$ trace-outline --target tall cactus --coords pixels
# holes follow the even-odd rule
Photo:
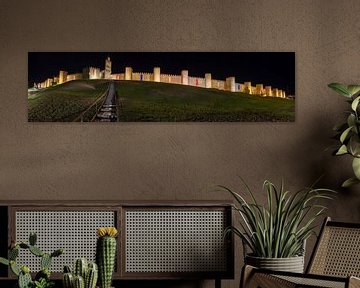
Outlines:
[[[96,258],[99,271],[99,283],[100,288],[110,288],[111,286],[112,276],[114,269],[116,254],[116,237],[118,232],[115,227],[107,227],[105,228],[98,228],[97,233],[98,237],[96,251]]]

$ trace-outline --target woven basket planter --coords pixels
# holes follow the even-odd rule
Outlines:
[[[304,271],[304,256],[298,256],[286,258],[269,258],[255,257],[250,255],[246,255],[245,259],[245,263],[252,266],[259,268],[272,270],[277,271],[295,272],[299,273],[303,273]]]

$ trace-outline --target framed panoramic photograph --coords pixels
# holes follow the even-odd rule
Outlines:
[[[210,122],[291,122],[295,120],[295,52],[290,52],[28,52],[28,121],[33,122]]]

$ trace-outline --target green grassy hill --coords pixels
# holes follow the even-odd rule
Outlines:
[[[295,115],[295,100],[263,97],[241,93],[237,93],[179,85],[149,82],[131,81],[115,81],[118,98],[118,121],[211,121],[215,122],[226,121],[294,121]],[[77,120],[84,111],[89,111],[89,107],[103,95],[108,86],[108,81],[102,80],[77,80],[42,90],[29,92],[28,101],[28,120],[49,122],[60,121],[64,122]],[[94,109],[83,121],[90,121],[97,111],[93,105]]]
[[[119,116],[119,121],[231,121],[294,121],[295,115],[295,100],[263,97],[241,93],[237,93],[187,86],[162,83],[131,81],[117,81],[116,84],[120,109]]]

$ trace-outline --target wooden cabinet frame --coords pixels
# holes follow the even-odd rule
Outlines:
[[[126,211],[146,210],[192,210],[215,210],[224,211],[227,221],[227,225],[231,226],[234,214],[231,208],[231,203],[226,203],[222,201],[146,201],[51,201],[12,201],[4,202],[0,202],[0,213],[4,214],[7,209],[8,220],[8,231],[6,241],[8,245],[15,239],[15,216],[16,211],[99,211],[114,211],[116,216],[115,222],[120,234],[118,238],[118,244],[117,263],[117,268],[113,279],[140,279],[144,280],[151,279],[234,279],[234,239],[233,235],[226,240],[226,252],[227,270],[219,272],[187,272],[137,273],[130,273],[125,271],[125,261],[126,257],[125,244],[125,215]],[[13,274],[9,271],[7,276],[0,277],[0,279],[13,279]],[[60,278],[62,273],[53,273],[53,278]],[[5,243],[3,235],[2,242],[0,238],[0,243]]]

